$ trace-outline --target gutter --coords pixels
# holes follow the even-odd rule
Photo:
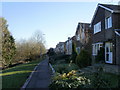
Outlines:
[[[116,30],[115,32],[119,37],[120,35]]]

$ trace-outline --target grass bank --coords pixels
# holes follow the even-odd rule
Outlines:
[[[3,90],[5,88],[21,88],[24,83],[25,83],[26,79],[27,79],[34,68],[42,59],[37,59],[37,60],[29,62],[30,63],[23,64],[13,67],[0,71],[0,77],[2,77],[2,86]]]

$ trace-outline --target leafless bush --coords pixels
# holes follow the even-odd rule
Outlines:
[[[42,33],[40,31],[36,31],[30,39],[26,40],[21,40],[17,42],[16,41],[16,46],[17,50],[15,58],[17,62],[25,61],[29,61],[34,60],[39,57],[46,52],[45,44],[45,40]]]

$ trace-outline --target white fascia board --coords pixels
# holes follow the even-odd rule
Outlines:
[[[120,35],[116,30],[115,32],[119,37]]]
[[[91,21],[91,25],[93,21],[93,19],[94,19],[96,14],[98,10],[98,6],[99,8],[98,4],[97,7],[94,13],[93,17]]]
[[[110,9],[99,4],[98,5],[94,13],[93,17],[91,21],[91,22],[90,26],[92,24],[93,20],[94,19],[99,7],[103,8],[111,12],[112,14],[114,11]]]
[[[101,5],[97,5],[111,12],[112,14],[113,12],[113,10]]]

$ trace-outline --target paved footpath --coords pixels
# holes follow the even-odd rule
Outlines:
[[[51,77],[52,71],[51,73],[50,66],[48,64],[48,59],[46,59],[42,61],[37,68],[33,74],[29,82],[26,87],[27,88],[48,88],[49,85],[51,81]]]

